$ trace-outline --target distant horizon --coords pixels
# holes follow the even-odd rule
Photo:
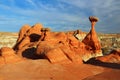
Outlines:
[[[28,24],[31,26],[32,26],[37,23],[39,23],[43,24],[44,27],[50,27],[52,31],[66,31],[75,30],[79,29],[86,32],[89,32],[91,26],[90,22],[88,18],[90,16],[96,16],[100,19],[99,20],[96,24],[95,28],[97,33],[120,33],[120,7],[120,1],[118,0],[90,0],[92,1],[86,0],[74,0],[76,1],[70,0],[51,0],[53,1],[47,0],[0,0],[0,32],[19,32],[20,29],[23,25]]]
[[[90,31],[84,31],[80,29],[68,30],[63,30],[59,31],[55,30],[50,30],[53,32],[65,32],[70,31],[81,30],[82,32],[86,32],[86,33],[90,32],[91,28],[91,26],[89,30]],[[18,31],[0,31],[1,32],[2,32],[5,33],[3,32],[8,33],[19,33],[20,29],[22,28],[22,25]],[[117,33],[109,33],[105,32],[107,33],[101,32],[96,31],[97,34],[120,34],[120,31],[119,33],[115,32]],[[47,28],[51,28],[50,29],[52,28],[48,27],[43,26],[43,27]],[[31,28],[33,25],[31,26],[30,24]],[[23,24],[23,26],[24,26],[24,25]]]

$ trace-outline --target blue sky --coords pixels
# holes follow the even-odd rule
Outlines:
[[[83,31],[87,31],[87,33],[90,29],[90,23],[88,19],[89,16],[96,16],[99,18],[99,22],[97,22],[96,26],[96,30],[97,32],[110,33],[120,33],[120,0],[0,0],[0,31],[5,32],[18,32],[21,27],[25,24],[33,25],[37,23],[42,23],[45,27],[49,27],[52,28],[53,31],[64,31],[80,29]]]

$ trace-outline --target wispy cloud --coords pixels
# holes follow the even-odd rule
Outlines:
[[[26,2],[27,2],[33,6],[33,7],[37,8],[37,7],[36,3],[32,0],[26,0]]]
[[[120,15],[119,17],[120,11],[120,7],[119,9],[120,5],[120,1],[116,0],[104,0],[106,1],[101,0],[97,1],[99,0],[90,0],[92,1],[84,0],[78,0],[74,1],[70,0],[71,1],[63,0],[59,0],[57,1],[61,1],[65,3],[70,4],[78,8],[83,9],[84,9],[91,12],[92,13],[88,15],[94,15],[99,17],[100,19],[100,21],[98,23],[97,27],[96,27],[98,31],[104,32],[120,32],[119,30],[120,28],[119,29],[120,21]],[[82,11],[84,12],[80,12],[83,13],[85,14],[87,12]],[[89,16],[84,16],[87,17]],[[104,28],[104,31],[103,30]]]

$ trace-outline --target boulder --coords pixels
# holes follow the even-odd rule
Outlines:
[[[63,52],[60,48],[55,48],[53,49],[52,49],[45,54],[45,55],[49,60],[51,63],[71,63],[71,62],[68,58]]]
[[[66,44],[62,43],[62,40],[60,43],[54,44],[50,42],[52,41],[41,41],[38,46],[37,49],[37,54],[39,55],[43,55],[47,57],[47,60],[48,58],[50,62],[53,63],[59,63],[65,61],[64,63],[74,62],[77,63],[75,62],[80,63],[82,63],[82,59],[80,55],[75,53],[72,49],[71,51],[71,47],[70,49],[69,44],[68,45],[66,41]],[[58,39],[60,38],[56,38]],[[57,40],[59,41],[61,40]]]
[[[43,25],[39,23],[38,23],[34,25],[28,30],[29,31],[25,34],[27,35],[36,34],[41,35],[41,30],[43,27]]]
[[[16,45],[14,46],[14,50],[18,50],[27,44],[31,43],[29,42],[34,42],[39,41],[39,40],[41,36],[41,34],[42,24],[37,23],[36,25],[35,23],[35,25],[31,27],[28,25],[24,25],[21,29],[19,33],[19,35]]]
[[[46,54],[47,52],[55,47],[51,42],[43,41],[42,41],[38,44],[36,52],[38,55]]]
[[[65,42],[67,39],[67,37],[65,33],[63,32],[57,32],[59,33],[51,32],[46,32],[43,40],[53,44],[53,45],[58,43],[61,42]]]
[[[27,32],[31,27],[27,24],[25,25],[20,29],[19,34],[17,41],[18,44],[24,37],[25,37]]]
[[[68,59],[74,63],[78,63],[82,64],[83,62],[82,63],[82,59],[81,55],[78,54],[68,46],[66,45],[61,45],[60,47],[63,52],[68,58]]]
[[[1,57],[2,61],[4,57],[4,62],[7,63],[15,63],[23,60],[21,59],[23,58],[18,57],[15,53],[15,52],[12,48],[6,47],[2,47],[1,50],[1,55],[2,59]]]
[[[22,39],[26,38],[26,34],[27,32],[31,27],[27,24],[25,25],[20,29],[17,41],[14,47],[13,48],[14,50],[18,50],[20,43],[24,40]]]
[[[21,42],[22,43],[18,43],[20,44],[17,46],[18,51],[19,50],[23,47],[28,44],[30,44],[30,37],[26,36]]]

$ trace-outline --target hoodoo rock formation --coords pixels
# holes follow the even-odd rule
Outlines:
[[[90,46],[90,51],[92,51],[92,52],[91,56],[95,56],[94,57],[98,56],[102,56],[101,46],[99,41],[97,37],[97,35],[95,29],[95,25],[98,20],[98,18],[93,16],[90,16],[89,19],[91,23],[91,29],[89,33],[87,35],[83,40],[82,42],[87,45]],[[88,60],[90,57],[89,55],[89,57]]]
[[[3,55],[8,53],[9,56],[9,52],[6,51],[10,51],[11,55],[15,56],[13,58],[9,57],[7,58],[12,60],[15,57],[17,53],[21,58],[32,59],[39,59],[43,58],[47,59],[52,63],[83,63],[83,61],[86,61],[93,57],[102,56],[101,50],[101,46],[99,41],[97,37],[97,35],[95,31],[95,23],[99,20],[95,17],[90,17],[89,19],[91,22],[91,29],[90,31],[84,39],[83,40],[82,32],[78,30],[77,31],[67,32],[52,32],[49,28],[45,28],[40,24],[35,24],[35,25],[31,27],[28,25],[24,25],[21,29],[19,33],[19,36],[15,46],[14,45],[13,49],[7,48],[2,48],[1,51],[2,58],[0,58],[2,61],[4,56],[5,60],[10,61],[5,58],[7,57]],[[16,61],[18,60],[14,60],[12,61]]]

